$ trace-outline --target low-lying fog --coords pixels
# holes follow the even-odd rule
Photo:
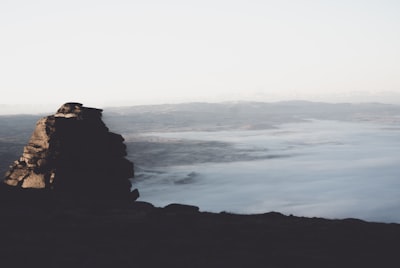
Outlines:
[[[393,124],[348,122],[321,120],[311,120],[301,123],[282,124],[276,128],[264,130],[251,130],[195,132],[150,133],[135,138],[151,142],[153,150],[141,158],[160,158],[153,166],[144,166],[136,161],[137,169],[133,187],[138,188],[141,195],[140,200],[150,202],[157,206],[162,206],[175,202],[199,206],[202,211],[246,213],[261,213],[273,211],[302,216],[313,216],[331,218],[358,218],[371,221],[400,222],[400,126]],[[130,151],[143,152],[134,145],[128,136],[127,141]],[[136,160],[135,155],[129,155],[132,160]],[[158,149],[153,144],[160,145]],[[164,150],[162,146],[170,148]]]

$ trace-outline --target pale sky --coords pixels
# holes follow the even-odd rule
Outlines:
[[[165,103],[192,101],[226,101],[247,100],[270,101],[296,99],[361,102],[366,101],[400,102],[400,1],[392,0],[203,0],[196,1],[159,0],[0,0],[0,104],[37,105],[44,107],[57,107],[67,101],[78,101],[90,106],[125,105]]]

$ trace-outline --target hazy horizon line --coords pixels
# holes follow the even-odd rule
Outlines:
[[[273,100],[269,101],[265,100],[230,100],[210,101],[202,100],[196,101],[192,100],[184,101],[171,101],[148,103],[137,103],[133,102],[119,103],[106,103],[102,105],[88,105],[84,102],[80,102],[75,100],[71,100],[56,104],[52,103],[25,104],[21,103],[9,104],[0,103],[0,116],[13,115],[32,115],[49,114],[55,113],[58,108],[63,104],[67,102],[78,102],[88,107],[93,107],[103,109],[133,107],[156,106],[171,105],[198,104],[214,104],[257,103],[273,104],[274,103],[289,103],[302,102],[326,104],[334,104],[338,105],[343,104],[351,104],[355,105],[362,104],[371,104],[392,105],[396,106],[400,105],[400,101],[391,102],[379,101],[337,101],[315,100],[301,98],[296,99],[291,99]],[[42,108],[47,107],[49,108]]]

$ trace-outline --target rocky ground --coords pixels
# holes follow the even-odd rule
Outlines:
[[[164,208],[157,208],[148,203],[134,202],[128,205],[89,203],[79,205],[47,199],[28,199],[24,201],[13,202],[2,200],[0,207],[1,218],[0,267],[398,267],[398,246],[400,239],[400,225],[366,222],[354,219],[334,220],[288,216],[273,212],[256,215],[239,215],[224,213],[213,213],[201,212],[195,207],[180,205],[170,205]]]

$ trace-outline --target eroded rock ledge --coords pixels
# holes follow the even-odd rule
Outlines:
[[[70,102],[61,106],[55,114],[43,118],[38,121],[35,129],[28,143],[24,148],[22,156],[12,164],[5,176],[4,183],[9,186],[24,189],[46,189],[54,191],[60,194],[66,194],[78,198],[128,198],[131,194],[131,184],[129,180],[134,174],[133,163],[126,159],[126,148],[123,137],[117,133],[110,132],[102,120],[102,110],[100,109],[86,107],[79,103]]]

